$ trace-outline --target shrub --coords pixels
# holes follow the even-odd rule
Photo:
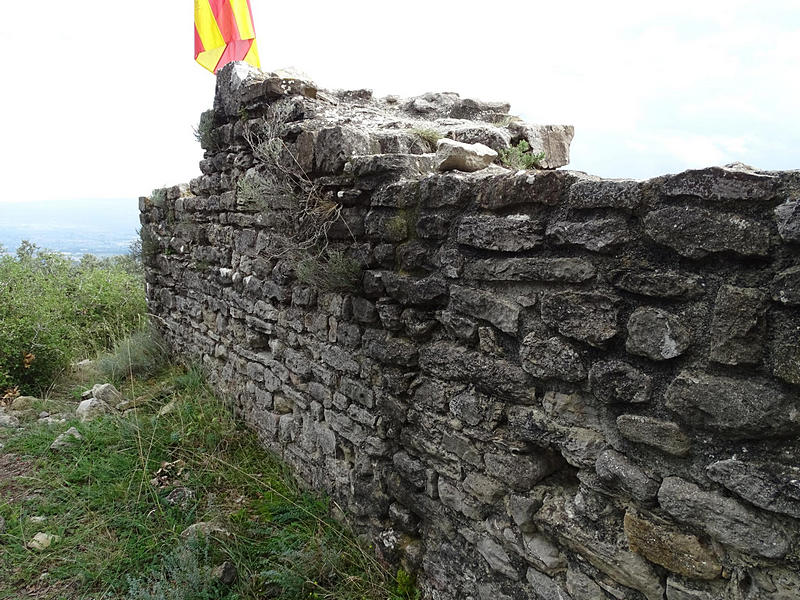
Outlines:
[[[416,128],[412,130],[412,134],[413,133],[428,143],[431,148],[435,149],[438,141],[442,136],[439,132],[433,129],[429,128]]]
[[[217,149],[217,144],[214,135],[214,112],[212,109],[202,112],[197,127],[194,128],[194,133],[195,137],[201,145],[204,150],[209,150],[213,151]]]
[[[146,311],[142,278],[120,262],[86,259],[78,264],[59,254],[41,250],[33,244],[24,241],[15,255],[0,255],[0,391],[18,385],[24,393],[37,393],[47,388],[59,373],[77,359],[84,358],[110,346],[115,340],[138,325]]]
[[[357,290],[360,283],[362,267],[357,261],[337,251],[330,251],[324,257],[309,257],[301,261],[296,268],[297,277],[301,282],[311,286],[322,292],[336,291],[341,292],[352,292]]]
[[[525,140],[520,140],[517,145],[500,151],[500,161],[507,167],[518,170],[527,170],[538,167],[540,162],[546,157],[544,152],[533,154],[529,143]]]

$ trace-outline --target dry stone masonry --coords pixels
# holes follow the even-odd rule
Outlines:
[[[176,354],[201,363],[241,416],[308,486],[329,493],[355,528],[369,535],[384,558],[417,572],[424,597],[436,599],[643,600],[798,599],[800,591],[800,172],[761,172],[739,164],[684,172],[642,182],[609,180],[565,170],[572,128],[530,125],[508,116],[509,106],[444,94],[378,99],[365,90],[327,92],[291,74],[261,74],[236,63],[220,72],[214,111],[204,115],[202,177],[140,200],[149,305]],[[522,140],[545,155],[539,170],[511,171],[494,158]]]

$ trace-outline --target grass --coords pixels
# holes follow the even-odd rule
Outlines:
[[[322,257],[309,257],[299,262],[296,269],[298,280],[323,292],[352,292],[357,290],[360,284],[362,272],[362,266],[355,260],[346,256],[342,253],[337,251],[329,251]]]
[[[416,128],[411,130],[411,132],[419,137],[423,140],[429,145],[431,149],[435,150],[437,145],[438,140],[442,138],[442,136],[439,132],[434,129],[430,128]]]
[[[512,169],[519,170],[527,170],[539,167],[540,162],[545,159],[546,156],[544,152],[533,154],[529,143],[525,140],[520,140],[517,145],[500,151],[500,160],[502,164]]]
[[[348,530],[329,517],[329,500],[301,489],[284,463],[261,448],[255,435],[237,424],[205,383],[199,371],[171,367],[154,380],[131,378],[122,389],[127,398],[146,398],[142,408],[125,417],[110,416],[86,423],[75,421],[53,426],[34,424],[7,438],[1,452],[30,460],[25,476],[12,483],[0,477],[0,515],[6,520],[6,532],[0,535],[0,599],[36,593],[38,598],[155,600],[248,599],[255,598],[365,600],[405,600],[419,597],[411,579],[404,572],[394,576],[374,559],[372,552],[358,544]],[[199,521],[219,523],[231,536],[188,543],[179,535],[189,526]],[[47,449],[55,437],[72,425],[85,437],[83,442],[57,454]],[[238,579],[226,586],[209,576],[210,569],[226,560],[237,566]],[[62,540],[41,553],[28,550],[25,545],[39,530],[60,536]],[[96,381],[74,380],[59,388],[68,401]],[[191,491],[184,506],[171,506],[166,497],[179,486]],[[150,481],[163,465],[176,465],[165,485],[157,487]],[[173,401],[175,410],[158,417],[158,407]],[[45,522],[33,523],[30,517],[45,517]],[[13,486],[25,488],[12,494]]]

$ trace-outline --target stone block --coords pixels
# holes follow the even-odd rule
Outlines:
[[[606,294],[595,292],[578,292],[567,291],[547,293],[543,296],[541,306],[542,320],[559,331],[562,335],[585,342],[596,347],[604,347],[607,341],[614,337],[618,331],[618,299]]]
[[[626,495],[642,503],[646,503],[655,499],[660,485],[660,481],[653,479],[621,453],[611,450],[606,450],[598,456],[595,466],[596,473],[602,482],[611,488],[620,490]]]
[[[458,243],[467,246],[480,249],[507,252],[516,252],[533,249],[541,245],[543,238],[540,232],[542,227],[538,221],[531,220],[528,215],[512,215],[505,217],[499,217],[488,215],[465,216],[458,227],[457,238]]]
[[[742,552],[775,559],[785,556],[790,547],[790,539],[785,531],[776,522],[736,501],[713,492],[704,491],[696,485],[685,481],[677,477],[667,477],[663,482],[658,494],[659,503],[664,510],[678,521],[705,531],[710,536],[721,543],[732,547]]]
[[[589,389],[597,399],[607,404],[628,403],[635,404],[649,402],[652,388],[652,377],[622,361],[612,360],[595,363],[589,371]]]
[[[792,199],[776,207],[774,213],[779,235],[785,242],[792,243],[800,243],[800,199]]]
[[[488,321],[502,331],[509,334],[516,334],[522,309],[520,305],[509,299],[492,292],[453,285],[450,289],[450,310],[458,311],[467,315]]]
[[[787,515],[800,520],[800,467],[774,462],[749,461],[733,459],[718,461],[708,466],[706,470],[708,477],[759,508]]]
[[[654,308],[637,308],[630,317],[627,324],[627,332],[626,349],[629,353],[647,357],[653,360],[660,361],[671,359],[681,355],[686,351],[691,343],[690,332],[677,317],[666,311]]]
[[[652,562],[662,566],[672,572],[693,579],[715,579],[721,576],[722,567],[717,556],[707,545],[702,543],[696,536],[684,533],[674,527],[649,519],[628,510],[624,518],[624,530],[631,550],[640,554]]]
[[[770,288],[771,296],[773,300],[782,304],[790,306],[800,306],[800,266],[796,266],[787,269],[778,273],[771,283]]]
[[[756,439],[763,436],[786,435],[800,431],[800,415],[797,408],[797,401],[776,388],[756,379],[740,379],[683,371],[670,385],[665,394],[666,406],[681,415],[682,419],[693,426],[715,431],[720,435],[732,439]]]
[[[661,193],[668,197],[685,196],[694,196],[705,200],[722,201],[738,200],[751,201],[769,201],[775,196],[777,180],[774,175],[759,173],[747,166],[737,163],[721,167],[717,166],[696,170],[688,170],[665,179],[661,187]]]
[[[464,172],[472,172],[482,170],[491,164],[499,155],[496,151],[482,143],[465,143],[445,138],[438,139],[435,160],[435,167],[439,172],[456,170]]]
[[[766,295],[755,288],[741,288],[727,285],[723,285],[717,294],[711,331],[711,342],[710,359],[716,362],[729,365],[748,364],[757,364],[761,361],[763,337],[765,328]]]
[[[525,337],[520,348],[520,356],[522,368],[533,376],[540,379],[557,379],[574,382],[581,381],[586,378],[586,370],[580,355],[571,344],[558,337],[543,339],[533,332]]]
[[[569,207],[579,209],[602,208],[612,208],[630,211],[638,209],[642,202],[642,196],[639,182],[632,180],[599,180],[589,178],[575,182],[569,189]]]
[[[530,490],[540,481],[554,472],[560,464],[550,452],[543,451],[539,454],[516,454],[486,453],[484,457],[487,473],[500,480],[504,485],[518,492],[522,492]]]
[[[571,143],[574,136],[574,127],[570,125],[542,125],[526,123],[519,120],[514,120],[508,126],[513,136],[512,141],[517,143],[521,140],[527,141],[530,147],[530,151],[533,155],[544,153],[544,158],[538,162],[538,166],[543,169],[555,169],[569,164],[569,152]]]
[[[633,442],[649,445],[669,454],[677,456],[684,456],[689,453],[691,446],[691,441],[676,423],[639,415],[623,414],[618,417],[616,421],[620,434],[625,438]]]
[[[613,283],[616,288],[632,293],[650,297],[665,298],[692,297],[703,294],[703,286],[698,276],[670,270],[653,269],[649,270],[635,270],[627,269],[616,272],[613,276]]]
[[[699,259],[713,253],[732,252],[742,256],[751,256],[762,257],[767,255],[769,248],[769,231],[761,225],[732,213],[713,212],[705,209],[694,207],[668,207],[649,213],[644,219],[645,232],[653,241],[671,248],[684,257]]]
[[[482,281],[533,281],[579,283],[592,279],[596,272],[592,263],[583,259],[575,258],[518,258],[473,260],[464,265],[464,278]]]
[[[626,220],[618,217],[611,217],[590,220],[582,222],[557,221],[548,225],[546,232],[548,239],[555,244],[580,246],[594,252],[609,251],[632,240],[633,236]]]

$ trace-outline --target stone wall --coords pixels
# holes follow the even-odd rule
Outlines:
[[[306,484],[331,494],[357,529],[371,534],[383,556],[417,571],[426,599],[800,599],[798,540],[800,528],[800,172],[758,172],[741,165],[684,172],[643,182],[607,180],[564,170],[513,171],[496,164],[473,173],[436,171],[430,132],[500,150],[524,138],[563,165],[571,129],[531,126],[505,116],[509,107],[437,93],[410,99],[374,99],[368,91],[326,92],[286,74],[253,74],[236,65],[220,73],[214,111],[204,117],[202,176],[187,185],[160,190],[141,201],[149,305],[178,356],[198,361],[267,446],[284,457]],[[308,249],[308,222],[323,232]]]

